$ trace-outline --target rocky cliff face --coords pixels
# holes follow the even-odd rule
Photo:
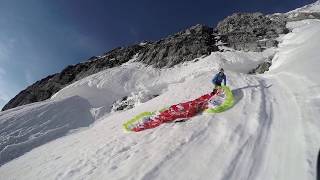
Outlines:
[[[228,46],[237,50],[252,51],[262,51],[267,48],[277,46],[278,43],[276,39],[280,34],[284,34],[289,32],[286,27],[286,23],[285,19],[275,18],[273,19],[260,13],[236,13],[226,18],[218,24],[216,28],[216,32],[220,35],[221,41]]]
[[[117,48],[101,56],[91,58],[86,62],[69,66],[59,73],[47,77],[33,84],[22,91],[6,104],[2,110],[5,110],[19,106],[48,99],[54,94],[64,87],[78,80],[105,69],[118,66],[132,59],[134,55],[137,55],[136,60],[149,65],[160,68],[165,67],[171,67],[177,64],[203,56],[219,50],[217,41],[221,41],[225,45],[233,48],[237,50],[260,51],[268,47],[277,46],[276,37],[283,33],[289,32],[285,27],[285,18],[272,18],[259,13],[238,13],[228,17],[219,23],[215,29],[204,25],[197,25],[155,42],[149,42],[144,44],[131,46],[123,48]]]
[[[138,55],[137,60],[146,64],[161,68],[162,67],[171,67],[182,62],[191,60],[219,49],[215,46],[215,42],[213,34],[213,28],[202,25],[196,25],[184,31],[175,34],[159,41],[146,43],[142,45],[135,45],[123,48],[117,48],[99,57],[92,57],[86,62],[66,67],[62,72],[49,76],[37,82],[23,90],[5,105],[2,110],[10,109],[19,106],[48,99],[54,94],[64,87],[78,80],[108,68],[118,66],[132,59],[134,55]]]
[[[182,62],[189,61],[194,59],[203,55],[209,54],[214,51],[218,51],[218,47],[214,44],[216,44],[215,37],[213,34],[213,28],[201,25],[196,25],[184,31],[175,34],[159,41],[152,43],[146,45],[144,49],[140,52],[138,60],[149,65],[153,65],[156,67],[171,67]]]

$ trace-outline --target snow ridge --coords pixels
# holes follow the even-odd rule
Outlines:
[[[306,5],[300,8],[295,9],[295,10],[289,12],[287,13],[298,12],[302,12],[309,13],[316,12],[320,12],[320,0],[317,0],[317,1],[311,4]]]

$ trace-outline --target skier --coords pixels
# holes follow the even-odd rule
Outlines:
[[[221,84],[223,80],[224,82],[225,87],[226,85],[226,75],[224,74],[224,70],[222,67],[219,72],[219,73],[216,74],[212,80],[212,82],[215,86],[213,90],[213,93],[215,93],[220,86],[221,88]]]

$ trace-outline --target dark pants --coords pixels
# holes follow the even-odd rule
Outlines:
[[[215,87],[214,87],[213,91],[215,94],[215,90],[217,90],[220,86],[221,88],[221,82],[214,82]]]

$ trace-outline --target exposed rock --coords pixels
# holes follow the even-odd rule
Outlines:
[[[139,92],[137,93],[132,93],[131,96],[125,96],[121,99],[114,102],[112,107],[111,110],[112,111],[114,112],[117,111],[132,109],[134,107],[138,104],[143,103],[152,99],[160,95],[151,95],[147,94],[144,92]]]
[[[48,99],[54,94],[64,87],[78,80],[108,68],[118,66],[130,60],[134,55],[139,54],[137,60],[148,65],[152,65],[155,67],[171,67],[179,63],[192,60],[203,55],[209,54],[213,51],[218,50],[213,35],[212,36],[213,29],[209,27],[201,25],[196,25],[184,31],[175,34],[159,41],[153,42],[146,42],[124,48],[117,48],[101,56],[93,56],[86,62],[66,67],[62,72],[49,76],[35,83],[19,93],[4,106],[2,110],[5,110],[19,106]]]
[[[290,22],[294,21],[298,21],[308,19],[320,19],[320,12],[288,12],[290,13],[282,14],[275,14],[269,15],[270,18],[274,20],[276,19],[277,20]]]
[[[215,31],[220,35],[220,40],[228,46],[237,50],[254,51],[262,51],[266,48],[272,47],[276,47],[279,43],[275,40],[280,34],[284,34],[289,32],[286,26],[286,21],[283,19],[273,19],[260,13],[235,13],[222,21],[218,23]]]
[[[134,107],[134,103],[129,101],[128,100],[128,96],[123,97],[122,99],[115,102],[112,107],[112,111],[118,111],[130,109]]]
[[[171,67],[175,65],[186,61],[190,61],[200,56],[209,54],[214,51],[217,51],[218,49],[214,42],[216,42],[213,33],[213,29],[207,26],[201,25],[196,25],[184,31],[175,34],[159,41],[152,43],[146,44],[144,49],[140,52],[138,60],[148,65],[152,65],[155,67]]]
[[[292,13],[288,15],[287,16],[287,20],[290,21],[298,21],[308,19],[320,19],[320,12],[309,12],[311,13],[304,12],[300,12],[298,13]]]
[[[254,51],[262,51],[266,48],[271,47],[275,47],[279,44],[276,39],[279,35],[289,32],[285,25],[287,21],[309,17],[319,17],[318,13],[291,15],[287,14],[269,15],[264,15],[260,13],[237,13],[228,17],[219,23],[215,30],[207,26],[201,25],[197,25],[156,42],[145,42],[125,48],[117,48],[101,56],[93,56],[86,62],[66,67],[62,72],[49,76],[37,82],[23,90],[6,104],[2,110],[4,110],[31,103],[46,100],[61,89],[74,82],[90,75],[111,67],[118,66],[130,60],[134,55],[138,54],[136,60],[149,65],[160,68],[163,67],[171,67],[177,64],[187,61],[191,61],[204,55],[208,55],[214,51],[219,51],[218,45],[228,46],[237,50]]]
[[[2,110],[7,110],[19,106],[31,103],[45,100],[49,98],[54,94],[64,87],[78,80],[105,69],[117,66],[129,60],[144,47],[138,45],[134,45],[126,48],[117,48],[105,54],[101,57],[92,57],[86,62],[68,66],[61,72],[47,77],[33,84],[22,91],[12,99],[4,106]]]
[[[262,74],[267,71],[268,71],[270,67],[272,64],[271,62],[264,62],[260,64],[259,63],[258,67],[253,70],[248,73],[250,74]]]
[[[271,57],[268,57],[266,61],[261,63],[262,64],[260,64],[254,69],[247,73],[250,74],[262,74],[267,71],[269,71],[270,66],[271,68],[273,56],[269,56]]]

